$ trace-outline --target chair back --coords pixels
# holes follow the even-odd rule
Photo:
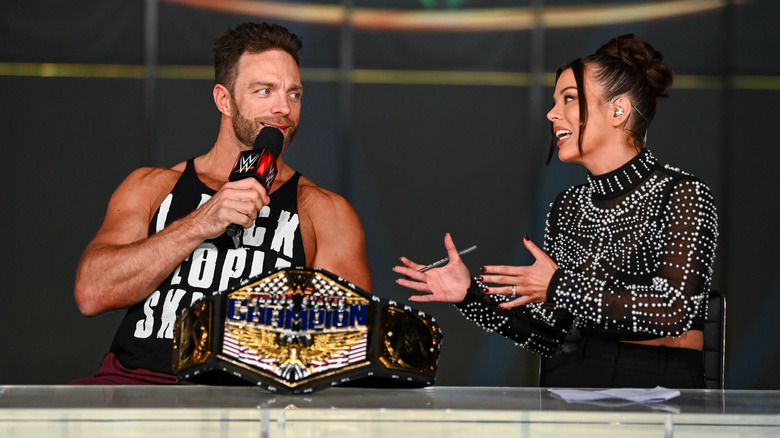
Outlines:
[[[725,297],[722,293],[712,290],[708,293],[707,302],[707,312],[704,324],[703,335],[704,340],[703,349],[704,370],[706,386],[710,389],[725,389],[725,344],[726,322],[726,302]]]

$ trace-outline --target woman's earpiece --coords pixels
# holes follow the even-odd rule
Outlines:
[[[617,108],[615,111],[614,116],[616,117],[620,116],[624,114],[624,109],[621,107],[617,107]]]

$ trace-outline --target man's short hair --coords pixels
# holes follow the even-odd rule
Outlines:
[[[258,53],[272,49],[279,49],[291,54],[297,65],[299,61],[298,52],[302,47],[302,43],[298,36],[292,33],[284,27],[276,24],[247,22],[238,25],[230,29],[215,41],[215,45],[213,49],[215,73],[215,83],[225,86],[232,94],[238,73],[237,66],[240,58],[245,52]]]

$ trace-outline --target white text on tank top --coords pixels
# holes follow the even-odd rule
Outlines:
[[[244,229],[241,248],[228,250],[224,261],[218,266],[218,249],[212,243],[203,242],[177,268],[172,275],[170,285],[173,286],[182,284],[194,288],[216,291],[224,290],[232,279],[255,277],[262,273],[266,255],[260,248],[269,233],[266,227],[260,226],[255,222],[252,227]],[[156,289],[144,302],[144,318],[136,322],[134,337],[144,339],[154,335],[158,338],[172,339],[174,325],[181,300],[186,293],[183,289],[172,287],[166,293],[161,303],[162,292]],[[269,248],[292,259],[296,231],[299,225],[298,214],[281,209]],[[160,206],[154,232],[160,232],[165,226],[169,210],[173,200],[173,194],[169,194]],[[157,334],[153,333],[155,325],[155,309],[162,305],[161,320]],[[289,261],[278,256],[273,268],[283,268],[291,266]],[[258,214],[258,218],[267,218],[272,210],[266,205]],[[203,293],[195,291],[189,305],[203,298]],[[210,199],[212,195],[202,194],[198,209]],[[182,267],[189,266],[189,274],[181,275]],[[248,273],[245,273],[248,264],[250,265]]]

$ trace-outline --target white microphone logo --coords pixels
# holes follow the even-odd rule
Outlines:
[[[260,154],[256,155],[252,155],[247,157],[241,155],[238,165],[238,172],[242,173],[246,173],[251,171],[254,167],[257,161],[260,156]]]

